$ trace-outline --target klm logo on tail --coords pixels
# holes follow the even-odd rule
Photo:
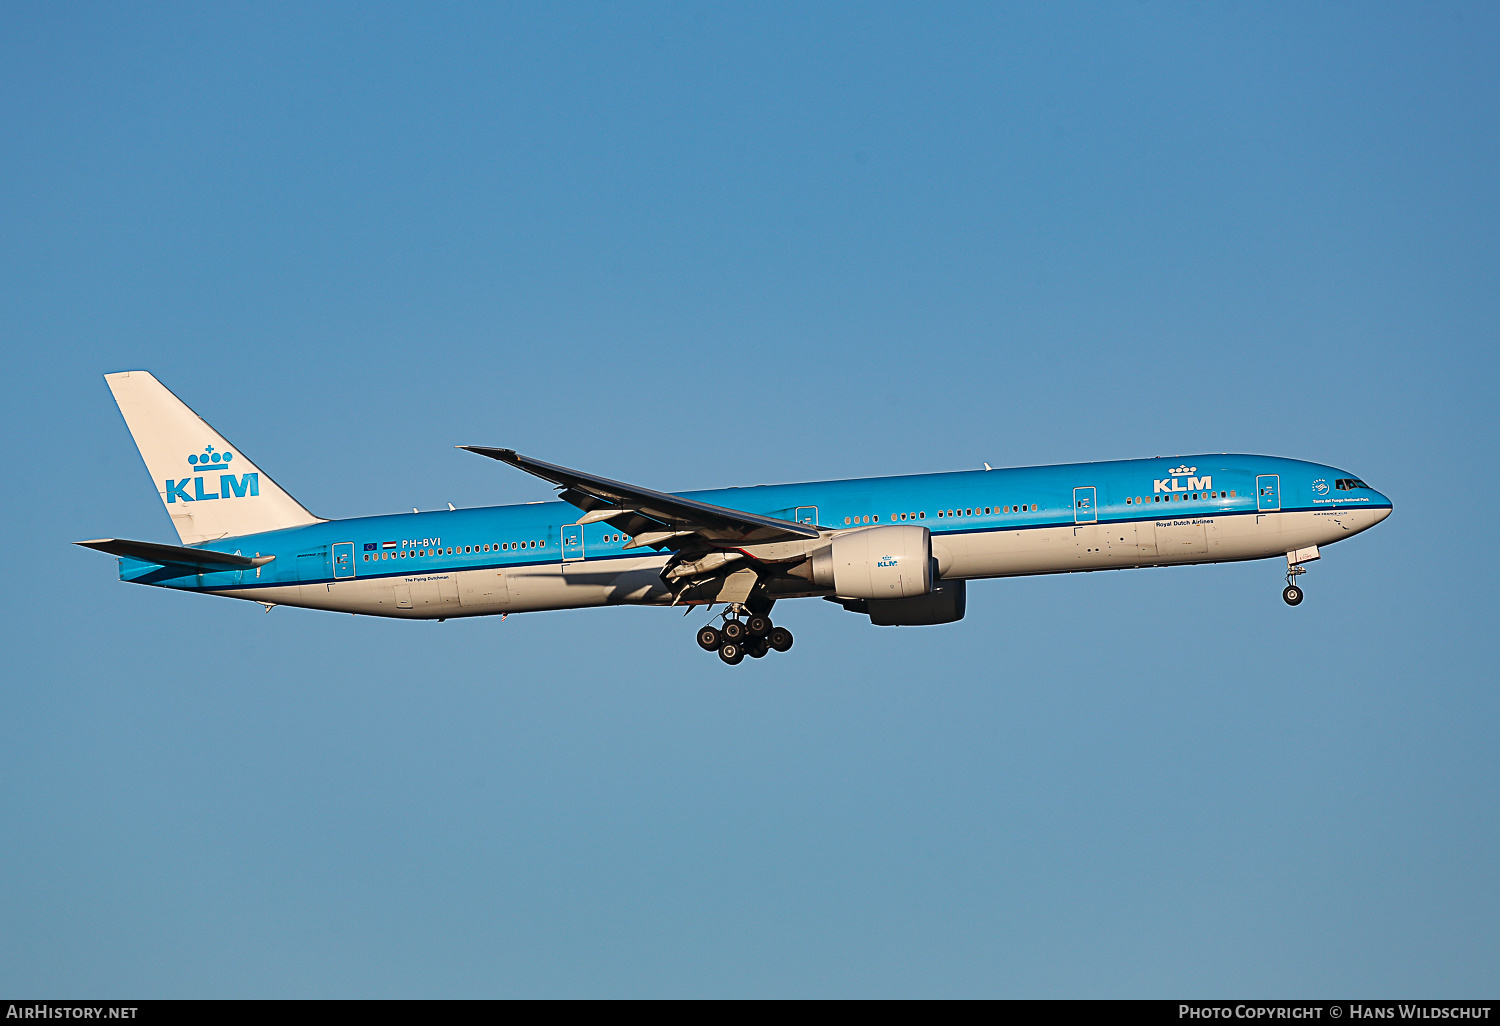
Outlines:
[[[203,501],[224,498],[240,498],[259,495],[259,475],[253,471],[237,477],[234,473],[220,473],[217,491],[204,492],[204,476],[191,476],[178,481],[172,478],[165,479],[164,486],[167,503]],[[216,451],[213,445],[208,445],[202,454],[194,454],[187,456],[190,472],[217,471],[228,471],[235,455],[230,451]],[[188,488],[191,482],[194,491],[189,495]]]

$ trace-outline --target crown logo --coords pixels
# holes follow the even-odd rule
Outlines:
[[[202,454],[189,455],[187,461],[195,470],[212,469],[225,469],[235,456],[231,451],[216,451],[212,445],[208,445]]]
[[[1196,473],[1197,467],[1184,465],[1169,469],[1169,474],[1174,476],[1187,475]]]

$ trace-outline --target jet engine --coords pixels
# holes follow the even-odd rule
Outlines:
[[[903,626],[936,625],[957,622],[964,617],[966,606],[966,582],[960,579],[936,582],[930,594],[907,599],[867,601],[865,605],[872,624],[879,626]]]
[[[933,589],[933,565],[931,537],[927,527],[913,525],[890,525],[836,533],[831,544],[813,553],[810,561],[811,578],[818,586],[832,589],[837,596],[851,599],[884,600],[906,599],[926,595]]]

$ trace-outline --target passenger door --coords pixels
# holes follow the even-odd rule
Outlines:
[[[1257,509],[1262,512],[1280,510],[1279,489],[1279,475],[1262,475],[1257,477]]]
[[[564,562],[585,559],[584,532],[583,526],[575,524],[563,526],[561,530],[561,539],[562,557]]]
[[[333,575],[336,580],[355,577],[355,562],[354,543],[350,542],[344,543],[335,543],[332,548],[333,554]]]
[[[1091,524],[1097,522],[1096,495],[1096,490],[1094,486],[1084,486],[1073,489],[1075,524]]]

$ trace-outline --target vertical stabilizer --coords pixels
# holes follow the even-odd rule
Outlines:
[[[147,371],[128,371],[104,375],[182,543],[189,544],[322,522],[303,507]]]

